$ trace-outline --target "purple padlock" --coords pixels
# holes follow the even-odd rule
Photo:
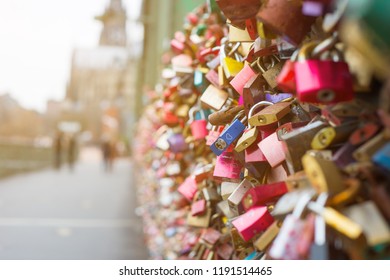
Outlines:
[[[175,153],[179,153],[185,151],[188,147],[187,143],[186,143],[183,135],[179,133],[175,133],[177,134],[172,134],[167,140],[169,144],[169,148],[171,152]]]
[[[289,98],[293,97],[293,94],[289,93],[285,93],[271,94],[267,93],[266,96],[266,101],[273,102],[271,103],[276,103],[286,99]]]

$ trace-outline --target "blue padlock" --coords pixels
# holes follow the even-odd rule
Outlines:
[[[210,147],[213,152],[218,156],[220,156],[238,137],[242,134],[246,127],[246,125],[242,123],[246,118],[245,116],[241,121],[237,118],[224,130],[218,138]],[[245,111],[241,111],[237,116],[243,115],[240,113]]]
[[[388,143],[385,145],[374,154],[373,158],[372,158],[374,163],[383,168],[389,171],[390,171],[390,143]]]

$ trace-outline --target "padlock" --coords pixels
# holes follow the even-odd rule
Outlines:
[[[383,217],[373,201],[367,201],[356,205],[350,206],[343,210],[343,213],[353,221],[357,223],[362,226],[364,234],[367,238],[368,245],[372,247],[383,245],[388,245],[390,242],[390,228],[388,224]]]
[[[205,199],[201,199],[196,201],[191,204],[191,214],[192,216],[196,216],[205,214],[206,210],[207,210],[206,201]]]
[[[220,87],[219,83],[219,79],[218,72],[216,70],[212,69],[210,69],[205,76],[205,77],[214,87],[218,88]],[[205,91],[204,89],[203,93]]]
[[[305,171],[314,189],[316,189],[318,193],[324,192],[328,193],[330,197],[346,189],[343,183],[342,176],[338,168],[331,160],[327,160],[317,157],[315,157],[309,154],[305,154],[302,158],[302,163]]]
[[[249,80],[253,78],[256,74],[260,72],[260,68],[258,64],[259,63],[259,59],[256,60],[256,61],[251,64],[246,64],[239,73],[236,74],[234,78],[230,81],[230,85],[241,95],[243,95],[244,89],[244,87]]]
[[[261,5],[260,1],[254,0],[243,0],[239,1],[235,0],[216,0],[216,2],[221,10],[223,12],[226,17],[232,21],[242,21],[255,17],[257,12],[259,9]]]
[[[267,207],[259,206],[255,206],[236,219],[232,221],[233,226],[236,228],[240,235],[245,241],[249,241],[251,239],[256,235],[266,230],[274,221],[273,217],[271,215],[268,211]]]
[[[258,30],[257,21],[255,17],[248,19],[245,20],[245,22],[246,28],[249,35],[252,40],[254,40],[259,36],[258,34]]]
[[[269,168],[265,176],[265,181],[262,183],[271,184],[284,181],[288,178],[289,174],[288,169],[286,162],[283,162],[283,163],[273,168]]]
[[[228,151],[223,151],[218,157],[217,155],[217,159],[214,171],[213,176],[217,177],[235,179],[241,178],[240,177],[242,167],[239,161],[234,157],[233,153]]]
[[[267,229],[254,243],[254,247],[258,250],[262,252],[264,252],[269,246],[276,237],[278,234],[282,225],[282,221],[274,221],[272,225],[269,227]]]
[[[171,152],[175,153],[179,153],[184,151],[188,149],[188,146],[186,142],[185,141],[184,136],[180,133],[175,133],[171,135],[170,135],[167,140],[169,144],[169,148]]]
[[[209,146],[210,146],[217,140],[224,128],[224,126],[213,126],[209,132],[206,138],[206,145]]]
[[[306,16],[302,13],[302,6],[301,1],[293,0],[294,1],[274,0],[269,0],[263,4],[257,14],[257,18],[273,31],[282,36],[295,45],[299,45],[310,31],[311,27],[315,20],[315,18]]]
[[[357,129],[356,130],[356,131],[351,134],[348,141],[351,145],[356,146],[360,145],[366,142],[374,136],[380,129],[380,125],[375,123],[367,122],[369,123],[362,124],[362,126]]]
[[[227,200],[228,198],[240,184],[235,182],[222,182],[221,187],[221,196],[223,200]]]
[[[237,215],[243,214],[243,210],[241,202],[246,193],[252,188],[253,188],[253,184],[248,179],[244,179],[236,188],[227,199],[231,211]]]
[[[205,228],[209,227],[212,213],[212,209],[209,207],[207,207],[205,214],[201,215],[194,216],[190,213],[188,213],[187,220],[187,225],[194,227],[198,227]]]
[[[188,201],[192,201],[194,198],[198,190],[197,184],[195,179],[194,176],[190,176],[185,179],[185,180],[178,188],[178,192],[185,197]]]
[[[207,201],[211,203],[216,202],[221,200],[221,196],[218,194],[217,189],[217,188],[212,186],[210,187],[204,188],[202,189],[203,195],[206,200]]]
[[[286,155],[283,141],[279,141],[278,137],[277,132],[274,132],[274,133],[264,139],[259,143],[258,142],[258,147],[259,147],[270,166],[274,168],[280,164],[286,159]]]
[[[249,124],[253,125],[254,126],[265,126],[276,123],[291,111],[291,102],[280,102],[271,105],[263,109],[259,112],[252,116],[249,120]]]
[[[246,127],[242,122],[245,121],[246,117],[243,118],[241,117],[242,121],[240,119],[239,119],[242,114],[239,113],[234,121],[223,131],[219,137],[210,147],[213,152],[218,156],[220,155],[239,137]]]
[[[223,215],[228,219],[232,219],[238,216],[237,213],[233,212],[230,208],[227,200],[224,200],[217,203],[217,212],[222,214]]]
[[[231,227],[230,230],[231,239],[233,246],[233,247],[236,252],[238,251],[242,251],[251,246],[251,243],[243,239],[242,235],[241,235],[236,227]]]
[[[322,103],[326,104],[352,100],[354,96],[352,75],[349,71],[348,63],[342,62],[339,56],[335,61],[331,60],[310,59],[310,54],[315,52],[315,47],[319,46],[324,49],[328,48],[327,44],[334,44],[334,37],[332,37],[325,41],[324,46],[318,45],[314,42],[309,43],[303,46],[300,51],[298,56],[298,60],[294,65],[296,76],[296,84],[297,98],[302,102]]]
[[[223,86],[227,85],[230,80],[241,71],[245,64],[239,60],[238,61],[239,57],[231,57],[237,53],[238,48],[240,45],[240,43],[236,43],[236,44],[232,46],[226,43],[224,43],[220,48],[219,56],[220,60],[220,65],[218,66],[219,82],[219,86]]]
[[[339,126],[333,127],[332,126],[321,129],[314,137],[310,146],[314,149],[320,150],[325,149],[333,145],[343,143],[348,140],[350,136],[355,130],[359,124],[356,122],[347,122]]]
[[[208,72],[208,68],[207,71],[202,69],[197,69],[196,71],[195,69],[193,80],[193,86],[200,92],[202,92],[207,88],[208,84],[208,83],[205,76]]]
[[[247,129],[243,132],[243,134],[238,140],[234,149],[236,150],[234,151],[240,152],[244,150],[253,144],[257,139],[259,132],[257,128],[257,127],[252,126],[249,124]],[[252,109],[249,113],[248,118],[249,120],[252,116],[253,111]]]
[[[357,149],[354,151],[353,156],[356,160],[360,162],[371,161],[372,156],[380,149],[389,142],[390,137],[389,133],[384,130],[374,137],[362,145]]]
[[[229,24],[229,35],[228,33],[229,42],[235,43],[240,42],[252,42],[254,41],[249,33],[247,28],[243,29],[241,29],[231,24]]]
[[[279,183],[268,184],[264,185],[256,186],[248,191],[244,196],[242,200],[242,203],[244,210],[247,210],[254,206],[258,206],[269,205],[273,204],[283,195],[288,192],[287,186],[285,182],[277,182]]]
[[[233,79],[244,67],[244,63],[241,62],[236,60],[236,59],[229,57],[225,57],[222,63],[223,70],[226,78],[229,81]]]
[[[299,51],[297,49],[293,54],[290,59],[286,61],[276,79],[277,85],[281,90],[294,93],[296,90],[296,86],[295,67],[294,67],[296,60],[297,60]]]
[[[223,260],[229,260],[231,257],[233,253],[234,249],[230,244],[226,243],[224,243],[216,248],[216,252],[219,257]]]
[[[294,260],[299,259],[299,254],[297,249],[300,236],[302,233],[304,225],[303,215],[306,208],[312,197],[309,193],[304,193],[299,199],[295,207],[294,208],[293,213],[289,215],[284,219],[283,224],[278,235],[275,239],[269,251],[269,255],[274,259],[283,259]]]
[[[232,122],[239,112],[243,110],[243,106],[241,105],[237,105],[239,106],[235,106],[222,109],[209,115],[208,118],[210,124],[219,126],[228,124]]]
[[[180,97],[184,97],[192,95],[195,91],[194,86],[194,75],[188,74],[181,77],[179,82],[177,86],[178,94],[179,92]]]
[[[266,68],[264,61],[266,57],[264,56],[260,58],[260,69],[262,73],[263,78],[265,79],[271,89],[276,89],[278,84],[277,82],[277,78],[281,71],[283,67],[284,63],[275,55],[271,56],[270,56],[272,63],[270,67]]]
[[[326,223],[340,233],[353,240],[357,239],[364,235],[362,227],[357,223],[353,221],[344,215],[330,207],[323,207],[319,205],[314,202],[309,202],[308,208],[315,213],[322,216],[325,220]]]
[[[263,22],[259,21],[257,21],[257,32],[259,37],[263,39],[267,39],[272,40],[277,38],[277,35],[272,32]]]
[[[189,112],[189,123],[192,135],[196,141],[197,140],[205,139],[209,132],[207,128],[207,123],[206,117],[203,110],[202,109],[198,109],[198,107],[193,107]],[[194,116],[199,111],[202,117],[201,119],[195,119]]]
[[[260,148],[258,147],[258,143],[260,143],[262,139],[262,134],[260,133],[259,132],[257,138],[253,144],[246,149],[245,150],[245,161],[246,163],[261,162],[267,162],[267,160]]]
[[[322,121],[318,120],[311,123],[303,127],[295,129],[281,136],[284,142],[287,149],[286,159],[289,164],[289,169],[292,169],[290,173],[294,173],[303,169],[301,160],[303,156],[307,150],[311,149],[311,142],[315,134],[327,125]]]
[[[219,89],[213,85],[209,85],[207,89],[205,90],[200,98],[201,102],[202,102],[213,109],[217,111],[221,109],[224,104],[225,104],[229,97],[229,96],[227,92],[220,89]]]

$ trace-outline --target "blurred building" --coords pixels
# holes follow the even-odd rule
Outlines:
[[[66,120],[79,121],[84,131],[90,131],[94,140],[98,142],[103,133],[115,138],[129,135],[134,118],[128,113],[134,111],[134,102],[130,102],[134,99],[134,85],[136,78],[136,69],[137,65],[135,56],[131,52],[126,33],[126,23],[127,19],[126,12],[121,0],[111,0],[102,15],[95,17],[103,24],[98,47],[91,49],[76,49],[73,54],[70,77],[67,90],[66,101],[69,105]]]
[[[41,135],[44,134],[44,120],[42,116],[36,111],[23,108],[9,93],[4,93],[0,95],[0,138],[15,138],[32,139]]]

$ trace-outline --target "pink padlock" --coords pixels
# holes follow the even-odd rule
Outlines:
[[[206,137],[206,144],[207,146],[211,146],[218,138],[224,129],[224,126],[213,126]]]
[[[252,77],[256,75],[256,71],[253,68],[253,66],[246,64],[243,69],[232,79],[230,83],[231,85],[240,95],[241,97],[243,94],[243,90],[245,85]]]
[[[196,108],[198,107],[193,107],[189,112],[189,120],[191,132],[195,140],[198,140],[205,139],[208,134],[209,134],[209,130],[207,128],[208,120],[207,122],[206,117],[203,110],[200,110]],[[196,113],[196,112],[200,112],[202,119],[196,120],[194,117]]]
[[[282,141],[279,141],[276,131],[274,133],[262,140],[258,145],[260,149],[263,153],[268,162],[271,166],[271,167],[275,167],[281,163],[286,159],[286,155],[284,151],[284,146]]]
[[[308,59],[311,54],[315,55],[316,51],[316,47],[320,50],[316,53],[320,53],[322,47],[313,42],[305,45],[301,49],[298,56],[298,60],[294,65],[296,80],[296,84],[297,98],[302,102],[329,104],[340,102],[349,101],[354,98],[353,82],[353,78],[349,70],[348,64],[341,60],[341,55],[338,50],[328,54],[334,56],[326,60],[312,59]],[[324,46],[323,49],[326,50],[326,41],[323,41]],[[334,40],[333,37],[327,40]]]
[[[197,184],[194,176],[190,176],[186,178],[186,179],[178,188],[178,192],[184,196],[188,201],[192,201],[195,195],[198,190]]]
[[[219,156],[217,156],[217,159],[213,175],[216,177],[219,177],[233,179],[239,179],[241,174],[242,166],[240,162],[236,159],[232,151],[226,150]]]
[[[274,218],[272,216],[268,211],[267,207],[263,206],[255,206],[250,209],[242,215],[240,216],[232,222],[233,226],[237,229],[242,238],[246,241],[248,241],[256,235],[264,231],[274,222]]]

